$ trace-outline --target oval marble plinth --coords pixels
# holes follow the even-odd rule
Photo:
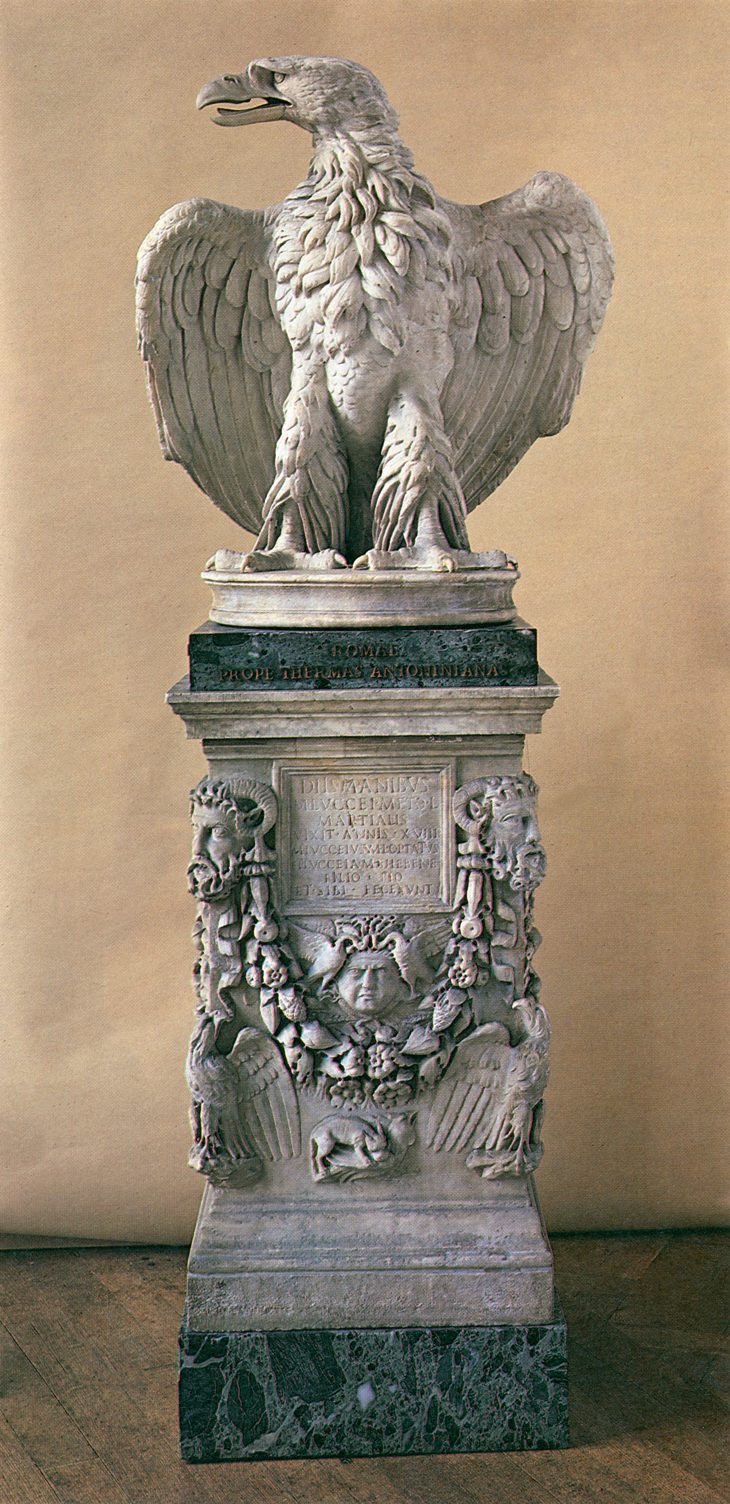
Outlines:
[[[342,570],[333,571],[244,573],[211,569],[201,575],[214,593],[210,619],[224,625],[256,627],[433,626],[456,621],[473,624],[510,621],[517,615],[511,593],[520,575],[515,566],[466,569],[450,574],[410,569],[386,572]]]

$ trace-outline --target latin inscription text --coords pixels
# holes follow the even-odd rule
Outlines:
[[[290,900],[295,903],[315,904],[341,901],[372,902],[401,899],[409,906],[438,907],[442,896],[442,782],[440,769],[421,772],[380,772],[344,774],[290,774]]]

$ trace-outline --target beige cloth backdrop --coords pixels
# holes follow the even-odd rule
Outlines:
[[[728,1221],[726,882],[728,752],[723,715],[727,367],[725,103],[728,5],[697,0],[277,0],[4,0],[4,370],[4,669],[5,937],[2,1072],[2,1233],[178,1242],[191,1233],[202,1183],[186,1166],[188,1135],[183,1065],[191,1021],[187,791],[205,770],[201,752],[163,704],[164,690],[184,672],[187,633],[207,616],[209,598],[198,572],[217,546],[239,546],[242,536],[159,450],[134,343],[131,283],[137,246],[164,208],[198,193],[251,208],[279,200],[307,169],[309,139],[284,123],[221,132],[194,109],[201,84],[264,53],[338,53],[371,66],[401,111],[401,132],[439,191],[459,201],[481,201],[516,188],[541,167],[567,172],[598,201],[612,233],[618,267],[615,295],[572,422],[560,437],[539,442],[471,525],[475,545],[505,547],[520,560],[519,609],[538,628],[541,661],[564,691],[529,750],[529,767],[542,786],[541,821],[550,864],[536,914],[545,939],[538,960],[555,1038],[540,1192],[553,1230],[723,1224]]]

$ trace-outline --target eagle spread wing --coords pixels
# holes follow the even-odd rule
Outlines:
[[[192,1118],[195,1141],[191,1162],[209,1174],[225,1164],[229,1166],[250,1161],[252,1147],[261,1159],[272,1161],[292,1158],[300,1153],[300,1120],[296,1092],[282,1056],[275,1042],[260,1030],[250,1027],[240,1029],[229,1055],[221,1055],[215,1048],[215,1021],[206,1015],[193,1036],[186,1073],[193,1098]]]
[[[519,191],[478,207],[444,204],[457,236],[465,268],[462,308],[450,328],[456,361],[440,398],[444,422],[454,450],[456,468],[469,512],[499,486],[537,438],[557,433],[567,422],[610,298],[614,265],[608,234],[597,208],[584,192],[560,174],[540,172]]]
[[[457,1047],[453,1061],[436,1092],[427,1125],[426,1142],[435,1152],[461,1150],[473,1144],[494,1113],[511,1052],[509,1032],[502,1024],[489,1023],[480,1027]]]
[[[291,377],[291,347],[276,315],[273,274],[267,264],[265,216],[201,198],[177,205],[162,216],[140,249],[137,283],[137,321],[141,352],[146,363],[150,394],[165,457],[180,462],[200,488],[239,525],[258,534],[263,502],[274,475],[274,454]]]
[[[245,1027],[239,1033],[227,1059],[237,1067],[240,1088],[240,1102],[246,1126],[261,1157],[273,1161],[295,1157],[301,1152],[299,1108],[295,1089],[281,1054],[274,1041],[260,1030],[252,1027]]]
[[[466,1167],[479,1171],[485,1179],[531,1172],[543,1156],[539,1133],[543,1114],[542,1097],[549,1071],[549,1025],[543,1008],[530,996],[516,1000],[513,1006],[518,1015],[521,1039],[512,1046],[508,1031],[500,1024],[488,1022],[459,1044],[452,1063],[436,1090],[427,1126],[426,1141],[435,1152],[470,1149]]]
[[[258,59],[242,75],[227,75],[201,90],[198,105],[265,101],[251,110],[221,110],[218,123],[233,126],[259,119],[288,119],[313,135],[315,150],[308,177],[277,208],[251,213],[200,198],[178,205],[162,217],[141,248],[138,281],[138,325],[162,447],[232,519],[259,535],[257,547],[240,565],[248,569],[324,567],[455,569],[468,544],[465,515],[496,488],[539,436],[557,433],[567,422],[612,290],[613,260],[606,228],[592,200],[562,175],[540,171],[520,191],[477,207],[443,201],[417,172],[411,154],[395,133],[398,119],[376,79],[359,65],[329,58]]]

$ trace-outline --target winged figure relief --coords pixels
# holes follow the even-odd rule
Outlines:
[[[604,222],[588,195],[559,173],[539,172],[521,189],[486,204],[463,206],[438,197],[397,134],[398,117],[374,75],[355,63],[328,57],[267,57],[204,87],[197,106],[218,106],[217,123],[228,127],[284,119],[311,133],[314,151],[308,176],[281,204],[259,213],[198,197],[164,213],[140,249],[137,325],[162,447],[229,517],[257,536],[253,551],[224,557],[220,566],[253,570],[320,567],[419,568],[444,571],[505,559],[469,553],[466,515],[497,487],[538,437],[557,433],[567,422],[609,300],[614,262]]]
[[[333,921],[310,916],[304,924],[288,920],[289,942],[304,965],[308,963],[307,984],[321,992],[334,983],[339,994],[339,1002],[354,1011],[384,1017],[398,1005],[425,992],[430,986],[452,928],[451,917],[434,919],[429,922],[411,917],[398,920],[386,917]]]
[[[268,1034],[249,1026],[240,1030],[228,1055],[217,1051],[215,1019],[204,1013],[191,1041],[186,1075],[192,1095],[191,1120],[194,1141],[189,1164],[210,1178],[214,1184],[244,1185],[261,1175],[262,1161],[279,1161],[297,1156],[301,1151],[299,1107],[295,1089],[278,1045]]]
[[[539,1137],[543,1115],[542,1098],[547,1081],[549,1062],[549,1026],[544,1009],[529,996],[512,1004],[520,1021],[518,1042],[512,1045],[509,1032],[501,1023],[487,1023],[476,1029],[458,1045],[448,1071],[435,1092],[425,1137],[434,1152],[468,1150],[467,1167],[479,1170],[483,1178],[522,1174],[534,1171],[544,1152]]]

